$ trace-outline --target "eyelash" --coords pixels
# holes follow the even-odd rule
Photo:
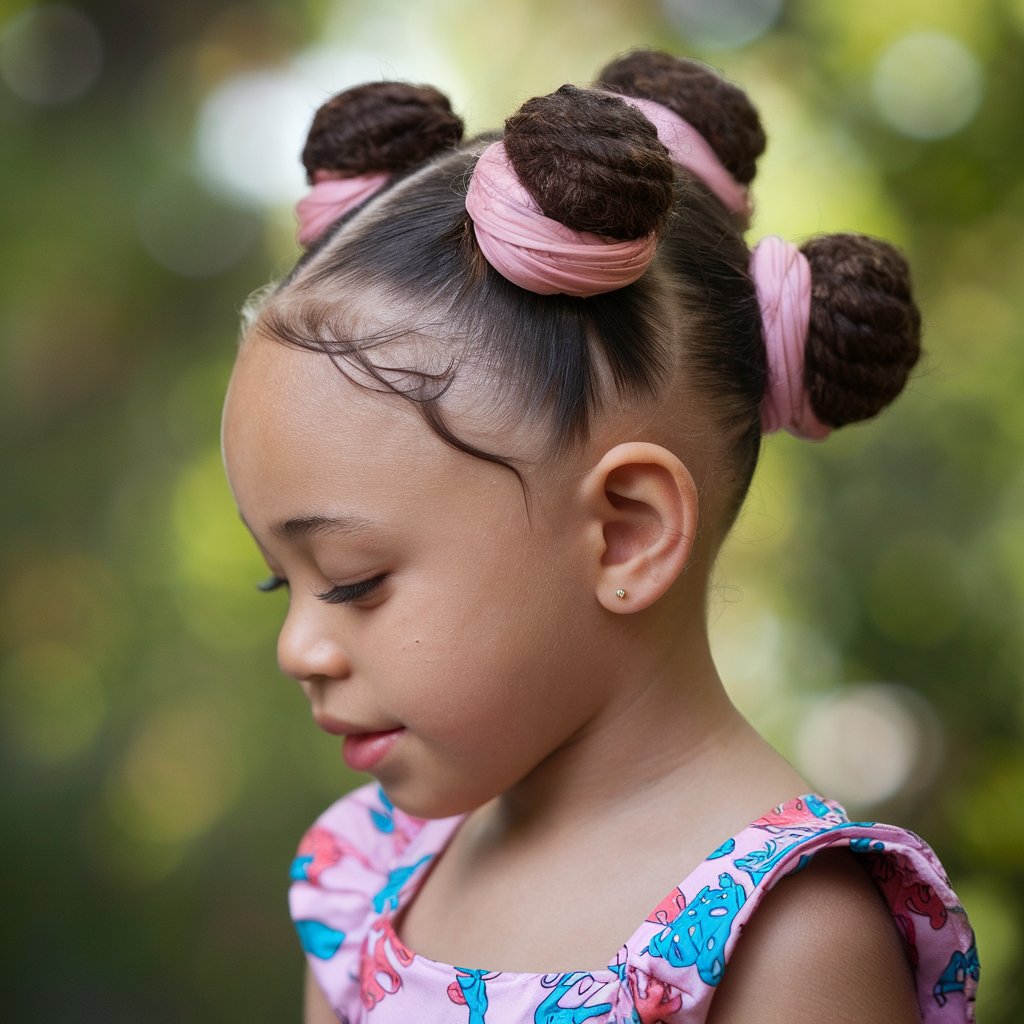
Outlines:
[[[324,592],[315,594],[318,598],[330,604],[345,604],[357,601],[367,596],[387,578],[387,574],[382,574],[376,577],[348,585],[337,585]]]
[[[357,583],[346,585],[337,585],[324,592],[318,592],[316,596],[327,603],[332,604],[345,604],[357,601],[367,596],[388,577],[386,573],[378,576]],[[256,585],[261,592],[268,593],[288,585],[286,579],[277,575],[273,575],[266,580]]]

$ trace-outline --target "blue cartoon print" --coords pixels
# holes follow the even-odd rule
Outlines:
[[[382,787],[378,787],[378,796],[383,810],[378,810],[374,808],[369,809],[371,820],[376,830],[384,834],[391,834],[395,832],[394,806],[384,791]]]
[[[767,841],[762,848],[753,850],[733,861],[734,866],[746,872],[755,886],[759,885],[768,874],[795,849],[811,840],[833,832],[854,827],[863,827],[864,823],[843,822],[829,827],[757,825],[776,837]]]
[[[734,866],[747,873],[755,886],[760,884],[764,877],[795,848],[816,834],[814,831],[793,829],[783,836],[781,841],[774,839],[767,841],[762,849],[752,851],[743,856],[736,858],[733,862]]]
[[[470,969],[455,967],[457,973],[456,980],[449,985],[447,991],[449,999],[455,1004],[467,1006],[469,1014],[466,1024],[486,1024],[486,1014],[489,1004],[486,989],[486,981],[497,975],[483,970]]]
[[[851,850],[856,853],[879,853],[884,852],[885,846],[883,842],[865,837],[855,837],[850,840],[849,846]]]
[[[321,960],[326,960],[333,957],[344,941],[346,936],[344,932],[330,927],[322,922],[311,919],[295,921],[295,925],[303,950],[308,954]]]
[[[662,958],[675,967],[696,966],[701,979],[710,986],[716,986],[721,979],[725,962],[725,947],[733,921],[747,899],[745,889],[731,875],[723,873],[719,877],[719,888],[715,890],[706,885],[671,923],[650,941],[646,951],[650,956]]]
[[[735,849],[735,838],[730,838],[725,841],[710,854],[708,855],[707,859],[710,860],[718,859],[732,853]]]
[[[424,865],[432,859],[432,855],[427,854],[422,857],[412,865],[396,868],[389,872],[388,878],[385,884],[373,897],[373,908],[378,914],[383,913],[385,909],[393,910],[397,908],[401,890],[411,877]]]
[[[534,1024],[580,1024],[593,1018],[610,1013],[612,1009],[610,1002],[590,1006],[582,1005],[567,1007],[562,1005],[562,999],[575,988],[579,997],[586,998],[585,992],[588,982],[594,981],[593,976],[585,972],[572,972],[558,975],[544,977],[541,982],[544,987],[552,989],[545,999],[537,1006],[534,1016]]]
[[[823,818],[832,813],[832,809],[818,797],[812,793],[803,798],[803,803],[812,814],[819,818]]]
[[[934,997],[939,1006],[945,1006],[950,993],[964,993],[968,977],[975,982],[979,981],[980,968],[976,944],[972,944],[966,952],[955,950],[948,964],[935,984],[933,990]]]

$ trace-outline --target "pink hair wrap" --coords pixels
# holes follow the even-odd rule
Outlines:
[[[742,217],[744,225],[748,222],[751,212],[748,189],[739,183],[727,169],[704,137],[688,122],[669,108],[655,101],[614,93],[610,94],[639,110],[656,127],[659,139],[676,162],[693,173],[719,199],[729,212]]]
[[[339,218],[380,190],[391,176],[384,173],[373,173],[350,177],[339,177],[336,171],[319,170],[314,173],[314,182],[309,192],[295,205],[298,222],[297,240],[301,246],[307,247],[319,237]]]
[[[497,142],[484,149],[472,174],[465,204],[473,223],[477,241],[489,263],[506,278],[524,289],[540,294],[566,294],[577,297],[585,297],[622,288],[643,276],[657,245],[653,233],[636,240],[618,241],[590,232],[578,231],[544,215],[513,169],[503,143]]]
[[[810,314],[811,290],[811,274],[809,262],[797,247],[776,236],[768,236],[758,243],[751,255],[750,270],[760,307],[764,337],[768,358],[769,384],[761,406],[762,429],[767,434],[783,428],[798,437],[810,440],[823,440],[832,430],[818,419],[811,408],[809,394],[804,384],[804,361]]]
[[[490,264],[511,282],[539,294],[563,294],[586,297],[619,289],[639,280],[648,267],[656,249],[657,237],[651,233],[638,239],[619,241],[591,232],[577,231],[544,215],[536,201],[520,181],[501,141],[483,150],[469,183],[466,202],[478,244]],[[659,139],[675,161],[697,175],[731,212],[749,219],[750,209],[748,191],[733,178],[706,141],[689,123],[665,106],[654,101],[610,93],[638,110],[656,127]]]

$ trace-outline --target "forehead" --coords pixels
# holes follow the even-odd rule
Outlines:
[[[254,459],[268,472],[281,472],[297,462],[304,452],[313,452],[326,464],[331,462],[331,452],[345,452],[346,459],[387,454],[393,449],[423,456],[434,447],[414,407],[397,396],[373,392],[352,382],[325,354],[295,348],[256,333],[243,341],[234,367],[225,404],[223,435],[225,455],[230,469],[237,465],[247,468]]]
[[[370,390],[348,379],[327,355],[291,347],[257,333],[243,341],[228,390],[223,423],[223,449],[229,480],[242,513],[256,531],[301,514],[333,514],[342,506],[373,518],[395,518],[401,511],[474,500],[475,495],[509,491],[520,496],[512,472],[454,450],[431,431],[413,402],[398,395]]]

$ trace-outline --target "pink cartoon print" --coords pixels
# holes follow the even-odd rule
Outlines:
[[[918,876],[898,853],[885,857],[869,855],[868,859],[873,878],[889,904],[896,922],[905,940],[912,964],[916,967],[919,962],[915,918],[926,918],[933,930],[941,929],[947,921],[948,912],[931,886],[925,882],[917,880]]]
[[[634,1008],[634,1024],[662,1024],[668,1018],[682,1009],[682,996],[677,990],[655,978],[629,967],[628,972],[628,982]]]
[[[401,941],[386,918],[372,926],[364,942],[360,958],[360,998],[367,1010],[371,1010],[387,996],[397,993],[402,988],[401,969],[409,967],[413,961],[413,954]]]
[[[343,857],[351,856],[365,867],[370,867],[368,860],[360,850],[336,836],[328,830],[318,826],[312,826],[303,837],[291,866],[289,874],[292,881],[306,881],[317,886],[323,871],[340,862]]]
[[[789,801],[776,807],[753,823],[753,826],[770,830],[774,827],[784,828],[796,825],[811,826],[813,831],[818,831],[821,827],[815,824],[814,819],[824,820],[826,824],[836,824],[844,819],[817,797],[808,796]]]
[[[686,903],[684,895],[678,888],[674,888],[652,911],[646,919],[650,923],[666,926],[679,915],[684,908]]]

